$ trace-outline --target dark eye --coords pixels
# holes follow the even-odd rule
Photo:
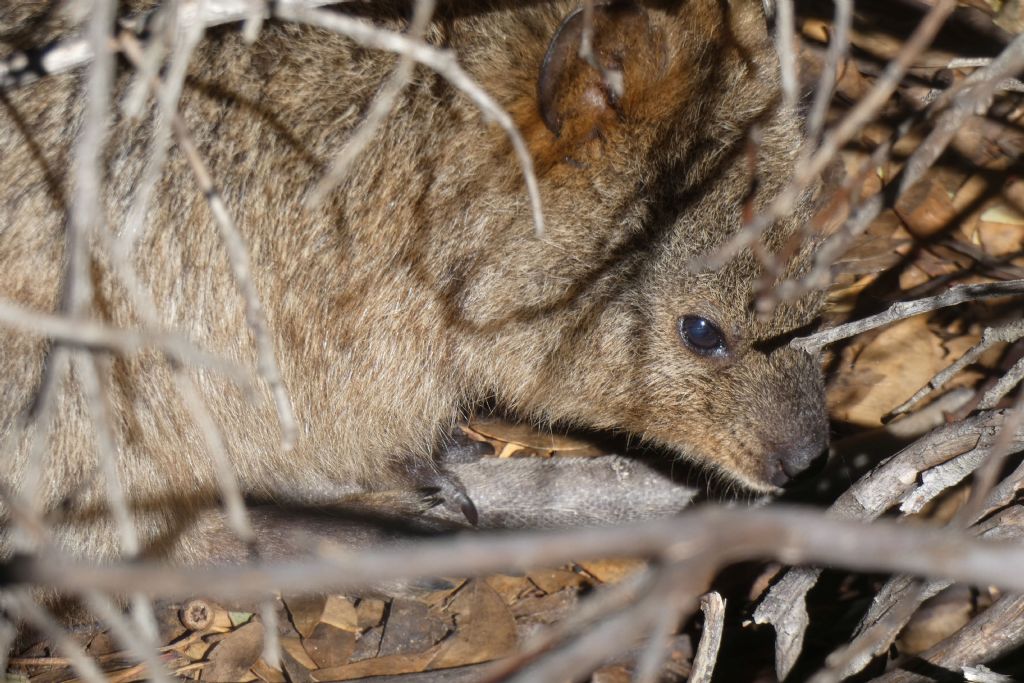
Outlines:
[[[703,317],[687,315],[682,317],[679,321],[679,334],[688,347],[697,353],[703,355],[717,355],[726,351],[724,334],[714,323]]]

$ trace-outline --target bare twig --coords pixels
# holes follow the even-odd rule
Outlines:
[[[779,57],[782,89],[784,106],[789,109],[795,109],[799,96],[798,89],[796,49],[794,44],[796,36],[793,4],[792,0],[775,0],[775,12],[776,48]]]
[[[184,365],[178,362],[170,364],[176,388],[200,433],[207,451],[211,458],[230,527],[245,547],[254,548],[255,538],[241,492],[221,431],[200,392]],[[156,303],[138,278],[130,258],[133,240],[130,234],[142,231],[139,227],[148,201],[148,194],[155,185],[163,159],[166,155],[167,141],[158,144],[155,137],[149,162],[158,156],[162,161],[152,167],[147,163],[146,173],[154,172],[149,183],[143,182],[136,196],[133,209],[139,208],[139,213],[134,218],[131,210],[126,220],[137,229],[127,229],[120,240],[113,242],[108,234],[107,246],[116,272],[128,291],[137,312],[148,325],[156,327]],[[154,137],[170,131],[170,122],[176,114],[176,103],[184,77],[184,66],[199,37],[198,33],[181,40],[168,76],[173,93],[167,94],[162,83],[155,81],[152,85],[164,110],[167,126],[158,125]],[[132,36],[123,36],[124,49],[130,59],[140,54]]]
[[[690,683],[710,683],[717,659],[718,652],[721,642],[725,613],[725,602],[718,592],[711,592],[701,597],[701,609],[704,614],[704,628],[697,651],[694,657],[692,671],[689,679]]]
[[[35,54],[16,52],[0,60],[0,89],[17,88],[31,83],[42,77],[63,73],[91,62],[97,52],[85,36],[77,36],[62,41]],[[177,21],[181,29],[197,24],[203,27],[211,27],[244,20],[252,16],[253,8],[252,0],[180,0]],[[150,13],[144,13],[120,21],[125,30],[139,32],[150,23]],[[332,4],[337,0],[289,0],[313,7]],[[265,5],[259,9],[267,17],[268,9]]]
[[[4,568],[12,582],[45,585],[75,593],[95,589],[110,593],[140,588],[149,594],[176,597],[191,595],[199,584],[205,592],[230,598],[266,594],[275,589],[285,593],[376,585],[399,578],[482,574],[595,557],[620,556],[671,557],[674,561],[696,563],[707,569],[750,558],[771,558],[790,564],[827,564],[862,571],[893,571],[997,586],[1024,591],[1024,576],[1017,569],[1024,560],[1024,548],[1020,544],[978,541],[962,532],[908,527],[888,521],[867,524],[825,517],[816,512],[780,506],[750,510],[706,506],[674,518],[650,521],[643,524],[567,531],[484,535],[418,542],[356,554],[340,554],[260,566],[226,566],[175,570],[152,563],[119,563],[98,567],[62,560],[14,559]]]
[[[50,355],[44,371],[44,378],[36,399],[38,408],[35,412],[20,419],[16,427],[9,432],[10,442],[3,444],[8,447],[6,452],[13,453],[22,434],[34,424],[35,429],[31,431],[26,460],[26,469],[21,492],[6,491],[2,494],[12,513],[21,517],[12,534],[15,548],[24,552],[35,551],[50,543],[50,536],[43,517],[43,497],[40,492],[51,455],[48,438],[56,412],[57,397],[62,390],[68,374],[71,354],[67,347],[58,346]]]
[[[829,657],[830,673],[840,679],[851,676],[861,670],[869,663],[873,655],[882,653],[893,642],[921,604],[926,600],[940,593],[951,585],[951,581],[941,579],[928,581],[923,583],[912,577],[898,576],[889,580],[873,600],[867,614],[863,617],[853,640],[843,653]],[[1020,508],[1009,508],[989,520],[970,528],[969,532],[982,538],[1019,541],[1024,532],[1024,511]],[[833,677],[821,680],[837,680]]]
[[[940,295],[908,302],[897,302],[884,312],[811,335],[794,339],[790,344],[795,348],[814,352],[831,343],[916,315],[978,299],[1002,296],[1024,295],[1024,279],[1012,281],[956,286]]]
[[[970,498],[958,514],[957,521],[963,525],[972,523],[983,513],[984,508],[1008,457],[1014,452],[1013,435],[1024,426],[1024,391],[1019,391],[1014,406],[1008,412],[1000,433],[990,453],[982,464],[976,471]],[[1017,363],[1023,367],[1024,363]]]
[[[956,7],[956,0],[937,0],[871,89],[848,113],[839,123],[824,136],[818,149],[794,170],[793,179],[758,216],[713,253],[700,256],[691,263],[691,270],[720,269],[743,249],[754,243],[775,220],[791,212],[797,200],[805,190],[828,166],[842,147],[871,120],[890,97],[916,58],[931,42],[949,15]]]
[[[675,582],[668,589],[659,591],[660,601],[647,642],[638,661],[632,683],[654,683],[661,679],[665,662],[669,655],[672,644],[672,637],[676,632],[681,622],[693,607],[691,591],[695,588],[700,591],[700,581],[694,582],[692,577],[687,577],[687,581]],[[701,599],[701,609],[705,609],[704,603],[708,596]]]
[[[915,489],[920,473],[955,457],[977,452],[979,461],[997,439],[1004,415],[998,412],[979,414],[965,420],[936,429],[888,459],[858,481],[838,498],[829,510],[830,515],[838,518],[868,520],[875,519]],[[776,668],[781,678],[787,675],[801,650],[804,636],[809,620],[805,607],[805,596],[816,583],[822,570],[814,568],[798,568],[790,571],[771,588],[754,613],[754,622],[761,624],[772,624],[776,630]],[[1019,432],[1014,437],[1017,443],[1024,441],[1024,435]],[[1010,495],[1009,491],[998,491],[1003,495]]]
[[[628,577],[619,583],[603,587],[564,619],[550,626],[529,639],[515,654],[493,665],[486,680],[504,680],[508,676],[521,670],[557,646],[563,641],[582,631],[590,625],[602,620],[636,602],[647,591],[652,580],[652,573],[650,569],[644,569]]]
[[[1014,677],[999,674],[982,665],[976,666],[964,666],[962,669],[964,680],[970,683],[1015,683]]]
[[[824,126],[829,104],[832,99],[839,71],[849,50],[849,35],[852,22],[852,0],[837,0],[832,32],[826,55],[825,64],[819,78],[815,93],[815,98],[808,114],[805,147],[809,152],[812,145],[818,144],[818,139]]]
[[[270,667],[279,671],[282,669],[282,656],[280,639],[278,633],[278,617],[276,600],[272,597],[263,601],[260,606],[260,615],[264,628],[264,645],[262,653],[262,658]]]
[[[106,679],[94,661],[67,633],[53,617],[37,604],[27,591],[18,590],[0,593],[0,604],[11,611],[20,619],[30,624],[54,644],[68,659],[74,669],[82,679],[88,683],[105,683]]]
[[[80,351],[73,358],[73,370],[81,384],[84,401],[89,412],[95,434],[97,458],[106,484],[106,501],[111,510],[120,539],[120,550],[127,558],[134,558],[139,553],[139,541],[120,476],[118,449],[107,397],[102,384],[96,357]]]
[[[887,650],[900,631],[911,618],[925,598],[923,594],[920,582],[914,581],[900,599],[884,617],[863,631],[850,643],[829,655],[826,660],[826,668],[818,672],[810,679],[810,683],[838,683],[853,674],[862,670],[875,656]]]
[[[192,168],[198,187],[205,197],[220,232],[236,284],[243,298],[247,320],[256,346],[258,371],[268,386],[273,397],[282,433],[282,448],[286,451],[293,448],[298,437],[298,428],[290,398],[284,385],[276,359],[273,342],[267,324],[265,314],[252,278],[250,259],[246,244],[195,145],[180,115],[174,114],[172,126],[180,147]]]
[[[401,55],[397,65],[390,77],[381,87],[368,109],[363,120],[347,139],[340,153],[336,156],[327,172],[312,190],[307,200],[307,205],[316,206],[323,202],[325,197],[344,180],[351,168],[353,162],[365,148],[386,118],[392,111],[397,98],[408,84],[411,79],[415,62],[409,55]],[[420,41],[432,18],[435,7],[435,0],[417,0],[407,34],[410,40]]]
[[[621,71],[613,68],[607,68],[597,57],[593,45],[595,14],[595,0],[584,0],[582,4],[582,26],[580,34],[580,43],[578,51],[578,56],[599,73],[606,88],[607,87],[614,97],[621,98],[624,93],[624,79]]]
[[[135,245],[145,230],[145,219],[154,193],[163,171],[171,138],[171,123],[177,109],[190,59],[203,34],[205,26],[197,21],[181,23],[180,12],[172,12],[168,18],[168,31],[177,28],[170,38],[174,44],[165,78],[160,82],[157,71],[146,75],[144,57],[135,35],[126,31],[121,34],[119,41],[122,49],[140,72],[139,79],[156,91],[157,107],[143,171],[138,185],[124,219],[123,228],[111,252],[113,258],[123,266],[131,263],[131,256]]]
[[[1024,640],[1024,595],[1006,595],[957,633],[917,656],[904,661],[886,675],[873,679],[878,683],[922,683],[935,680],[930,673],[938,669],[960,671],[964,666],[988,662],[1019,647]]]
[[[224,374],[250,395],[254,392],[249,372],[231,360],[208,353],[196,347],[182,336],[168,330],[138,330],[113,328],[92,320],[74,321],[68,318],[29,310],[12,303],[0,300],[0,324],[31,334],[41,335],[66,345],[79,346],[95,350],[110,350],[125,354],[131,354],[146,348],[155,348],[167,354],[177,362],[210,369]]]
[[[907,413],[913,407],[933,391],[940,388],[962,370],[969,365],[973,363],[984,353],[995,344],[1009,342],[1024,337],[1024,320],[1018,320],[997,328],[987,328],[983,331],[981,341],[966,352],[956,361],[935,375],[929,382],[906,401],[891,412],[893,416]]]
[[[161,683],[167,683],[171,680],[166,668],[160,660],[155,643],[146,638],[140,636],[108,598],[100,593],[94,591],[87,593],[84,597],[89,609],[111,627],[114,635],[139,663],[146,665],[147,677]]]
[[[692,561],[685,560],[677,564],[664,564],[653,568],[639,585],[642,589],[636,601],[615,614],[596,623],[573,640],[552,651],[536,664],[525,668],[509,680],[518,683],[540,680],[578,680],[604,662],[615,658],[632,649],[635,643],[654,628],[656,639],[665,635],[665,596],[670,595],[675,615],[684,615],[696,606],[698,594],[710,579],[702,560]],[[652,650],[649,646],[642,656],[637,678],[650,675],[654,664],[660,665],[663,659],[660,647]]]
[[[945,149],[970,115],[983,113],[990,106],[995,86],[1005,75],[1015,73],[1024,68],[1024,36],[1020,36],[1006,48],[999,58],[971,76],[962,90],[948,93],[932,104],[927,111],[915,113],[900,124],[892,138],[873,152],[865,169],[876,168],[883,158],[887,158],[894,142],[908,133],[916,121],[950,101],[954,103],[951,109],[942,113],[939,122],[923,143],[919,144],[900,172],[899,181],[891,186],[884,194],[875,194],[856,209],[842,228],[819,248],[810,272],[798,280],[788,280],[779,284],[768,297],[763,297],[757,302],[760,310],[768,309],[776,302],[794,299],[815,288],[826,286],[831,265],[842,255],[857,235],[862,234],[885,207],[920,179]],[[772,212],[773,203],[763,216],[758,218],[737,235],[750,231],[755,240],[773,219],[791,210],[788,203],[781,212]],[[785,198],[780,195],[776,202]]]
[[[989,389],[979,403],[979,409],[991,409],[997,406],[1001,400],[1021,382],[1024,377],[1024,357],[1015,363],[997,382],[994,386]]]
[[[274,6],[275,16],[281,19],[312,25],[343,35],[364,47],[389,51],[412,59],[434,70],[465,95],[478,107],[486,118],[495,122],[504,130],[512,145],[523,173],[532,210],[536,235],[542,238],[545,233],[539,188],[528,148],[510,115],[462,69],[452,52],[437,49],[417,40],[338,13],[308,8],[297,2],[282,2]]]

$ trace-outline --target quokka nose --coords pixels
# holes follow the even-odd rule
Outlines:
[[[799,475],[809,473],[812,465],[822,465],[825,460],[826,444],[825,440],[815,440],[802,443],[788,444],[778,447],[769,458],[768,466],[770,470],[769,479],[774,486],[783,487],[789,484]]]

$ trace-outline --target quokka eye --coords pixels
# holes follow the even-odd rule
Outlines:
[[[693,315],[687,315],[680,318],[678,325],[679,334],[686,346],[696,353],[703,356],[711,356],[724,354],[727,350],[724,334],[717,325],[705,318]]]

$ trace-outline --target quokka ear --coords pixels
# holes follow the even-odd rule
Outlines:
[[[584,13],[581,8],[568,15],[556,31],[548,47],[538,78],[538,99],[541,116],[548,129],[561,139],[569,138],[584,141],[601,135],[603,129],[616,124],[622,117],[621,98],[646,77],[643,71],[653,61],[662,61],[660,43],[644,8],[628,1],[594,6],[592,52],[605,74],[578,55],[584,27]],[[617,88],[606,75],[621,79]]]

